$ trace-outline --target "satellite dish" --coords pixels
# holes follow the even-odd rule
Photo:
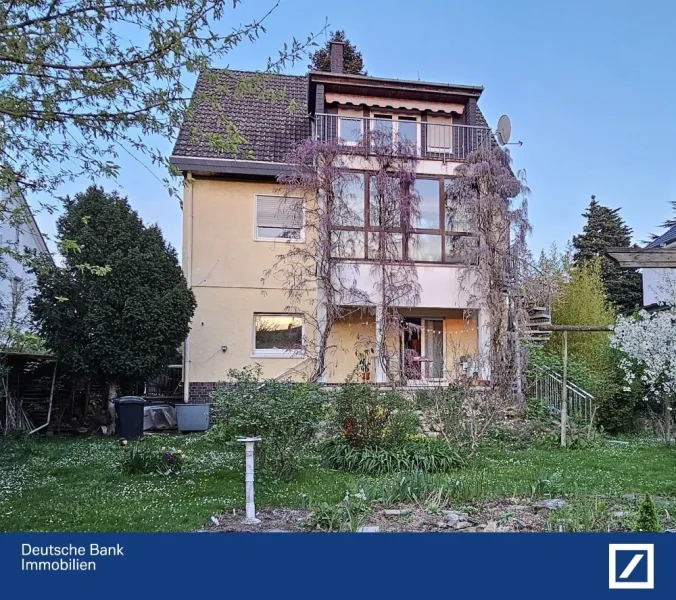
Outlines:
[[[499,144],[502,145],[508,144],[511,136],[511,121],[507,115],[503,115],[499,118],[496,134]]]

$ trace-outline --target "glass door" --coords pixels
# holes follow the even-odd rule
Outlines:
[[[444,342],[443,319],[423,319],[422,327],[423,333],[422,339],[423,355],[423,360],[424,366],[423,371],[425,379],[443,379],[445,367],[444,352]]]

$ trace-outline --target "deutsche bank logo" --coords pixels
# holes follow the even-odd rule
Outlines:
[[[654,544],[609,544],[609,589],[654,589]]]

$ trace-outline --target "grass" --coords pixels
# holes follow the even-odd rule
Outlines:
[[[220,443],[209,436],[197,434],[179,437],[155,436],[142,443],[151,445],[181,447],[186,451],[185,471],[178,477],[155,475],[124,475],[118,468],[123,450],[115,440],[97,438],[85,439],[50,438],[23,440],[0,439],[0,531],[189,531],[199,528],[211,515],[232,509],[241,509],[244,503],[243,452],[241,445]],[[492,441],[477,456],[468,469],[435,477],[458,489],[457,498],[468,502],[505,497],[572,497],[587,506],[599,497],[618,497],[631,493],[676,498],[676,450],[637,439],[628,446],[605,444],[575,451],[552,448],[522,448]],[[366,481],[363,476],[322,469],[316,460],[309,459],[293,482],[282,482],[259,474],[256,486],[256,500],[259,507],[301,507],[341,501],[347,491]]]

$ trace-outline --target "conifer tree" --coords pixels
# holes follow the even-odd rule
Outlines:
[[[579,266],[597,259],[601,260],[601,278],[607,298],[619,311],[632,311],[642,306],[642,277],[636,269],[622,269],[604,254],[609,248],[630,247],[632,230],[624,222],[619,214],[620,208],[612,209],[601,205],[592,194],[590,203],[583,216],[587,219],[582,234],[573,236],[572,243],[574,249],[573,262]]]
[[[48,262],[35,266],[37,292],[31,303],[33,317],[39,333],[50,350],[57,355],[61,364],[76,373],[100,378],[108,384],[110,396],[114,396],[122,379],[142,379],[156,374],[172,360],[188,332],[195,305],[194,295],[188,287],[175,250],[166,242],[157,226],[146,226],[125,198],[92,185],[84,192],[64,200],[64,213],[57,221],[58,239],[63,260],[59,266]]]
[[[367,75],[364,66],[362,55],[350,41],[347,37],[344,30],[339,30],[331,33],[330,37],[326,44],[311,55],[311,64],[307,67],[311,70],[320,71],[330,71],[330,50],[331,42],[342,42],[345,44],[344,51],[344,72],[348,74],[361,75]]]

